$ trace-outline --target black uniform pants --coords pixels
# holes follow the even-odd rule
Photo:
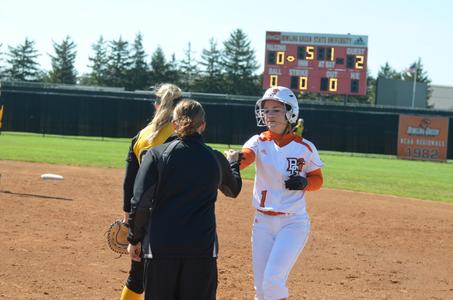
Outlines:
[[[131,260],[131,266],[126,284],[127,288],[132,291],[139,294],[143,293],[144,289],[144,265],[143,258],[141,262],[139,262]]]
[[[145,300],[215,300],[217,287],[217,262],[216,258],[160,258],[156,259],[145,259]]]

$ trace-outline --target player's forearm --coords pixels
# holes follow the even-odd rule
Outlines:
[[[315,191],[320,189],[323,183],[323,176],[321,170],[322,169],[318,169],[309,173],[307,173],[307,179],[308,183],[306,189],[305,187],[305,191]]]
[[[149,218],[150,213],[149,209],[140,209],[137,211],[132,211],[129,215],[129,221],[128,219],[129,228],[128,241],[133,245],[135,245],[143,240],[145,232]]]
[[[126,160],[126,164],[125,175],[123,185],[123,211],[128,212],[130,212],[131,208],[131,201],[133,194],[133,189],[135,180],[139,167],[138,161],[137,160],[135,156],[131,157],[130,158],[128,154],[128,159]]]
[[[134,192],[134,196],[131,202],[131,211],[128,218],[129,230],[128,241],[134,245],[142,241],[148,225],[152,203],[153,198],[155,190],[155,185],[151,185],[144,193],[137,192],[143,190],[139,185]]]
[[[251,164],[255,161],[255,154],[253,150],[246,148],[241,149],[242,159],[240,162],[240,170],[242,170]]]
[[[220,189],[224,195],[234,198],[238,196],[241,190],[242,186],[242,180],[240,174],[239,166],[239,162],[238,161],[232,162],[227,165],[222,165],[223,171],[222,183]]]
[[[155,194],[146,192],[134,194],[131,205],[131,211],[128,217],[129,230],[128,241],[133,245],[137,244],[138,242],[142,241],[149,221],[151,202],[151,198],[145,197],[149,194]],[[154,190],[155,186],[151,186],[148,190]],[[142,190],[138,188],[137,190]]]
[[[152,206],[152,202],[156,188],[157,178],[157,172],[155,168],[154,160],[152,156],[148,156],[144,160],[139,170],[135,179],[133,196],[131,200],[131,212],[129,215],[129,233],[128,240],[131,244],[135,245],[143,239],[149,221],[150,209]]]

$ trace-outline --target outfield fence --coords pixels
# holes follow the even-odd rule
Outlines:
[[[132,137],[145,125],[149,122],[154,112],[152,102],[155,96],[149,91],[138,91],[132,92],[119,88],[107,88],[4,81],[0,87],[0,105],[4,105],[3,126],[1,130],[68,135],[111,137]],[[453,112],[425,109],[415,109],[371,106],[367,105],[311,102],[300,100],[300,116],[305,120],[305,129],[304,136],[315,143],[322,150],[396,155],[397,148],[398,122],[400,114],[408,114],[432,116],[443,116],[449,118],[448,158],[453,160]],[[200,101],[205,108],[207,116],[207,127],[205,138],[208,143],[241,144],[262,129],[256,127],[254,108],[256,97],[195,93],[184,93],[184,96]]]

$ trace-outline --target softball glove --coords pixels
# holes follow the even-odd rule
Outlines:
[[[129,243],[127,239],[128,235],[128,225],[120,220],[115,220],[109,227],[106,233],[107,237],[107,242],[110,249],[115,252],[119,254],[128,254],[127,248]]]

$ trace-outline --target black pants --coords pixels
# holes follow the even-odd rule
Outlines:
[[[159,259],[145,259],[145,283],[146,289],[145,296],[145,300],[215,300],[217,287],[217,262],[216,258],[164,258]]]
[[[129,276],[126,283],[127,288],[132,291],[139,294],[143,293],[144,289],[144,263],[142,258],[142,262],[138,262],[131,260],[131,267],[129,272]]]

